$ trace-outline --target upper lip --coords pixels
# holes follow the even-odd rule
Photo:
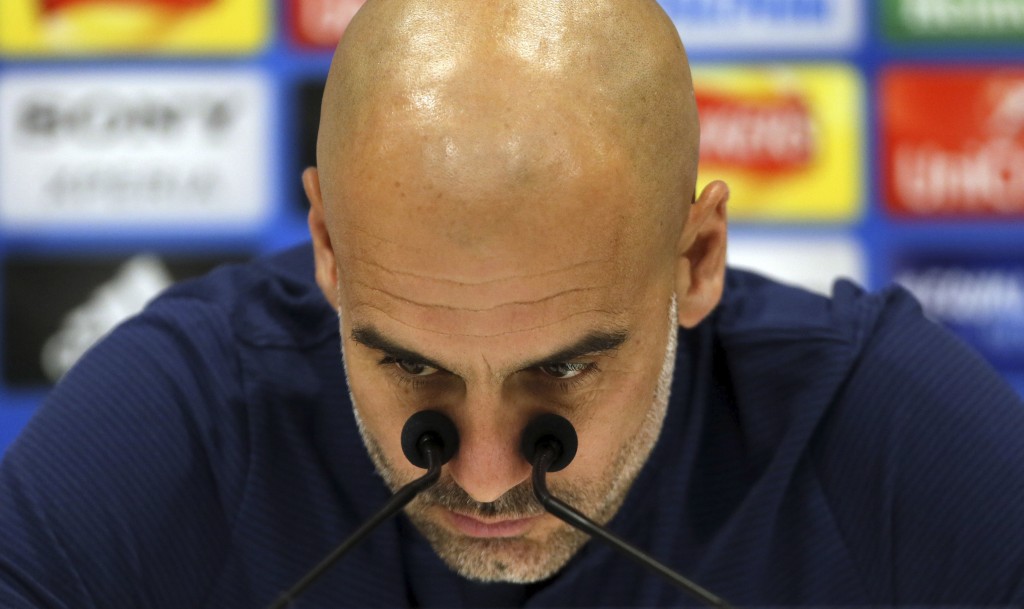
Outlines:
[[[483,517],[477,514],[468,514],[456,511],[451,512],[462,517],[471,519],[486,525],[492,525],[518,521],[533,518],[538,516],[541,514],[535,514],[517,515],[509,517],[490,517],[492,518]]]

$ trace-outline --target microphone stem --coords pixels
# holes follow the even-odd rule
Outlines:
[[[420,447],[427,456],[428,462],[428,470],[426,474],[410,482],[396,491],[385,505],[370,519],[364,523],[295,585],[280,596],[269,609],[285,609],[327,570],[378,526],[412,501],[419,493],[433,485],[439,480],[442,467],[440,449],[429,436],[421,440]]]
[[[546,510],[570,525],[592,536],[602,539],[635,561],[659,574],[697,599],[711,606],[723,609],[733,609],[726,601],[677,573],[652,557],[616,536],[557,498],[551,495],[546,486],[546,475],[549,467],[558,457],[557,449],[548,444],[537,447],[532,478],[534,492],[537,498]]]

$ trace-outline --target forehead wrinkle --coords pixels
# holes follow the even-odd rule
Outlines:
[[[589,314],[599,314],[611,317],[618,318],[623,312],[596,308],[572,313],[552,322],[515,330],[490,334],[480,334],[449,332],[444,332],[411,324],[396,317],[382,308],[366,303],[360,303],[354,308],[364,308],[376,311],[398,324],[413,330],[444,337],[465,338],[488,338],[505,337],[543,329],[563,323],[573,318]]]
[[[435,282],[467,287],[479,287],[512,280],[527,280],[541,278],[582,268],[588,266],[598,265],[613,262],[615,258],[611,257],[579,262],[559,269],[555,269],[533,273],[518,273],[514,275],[471,281],[441,277],[432,277],[409,271],[404,271],[390,268],[381,263],[354,254],[350,256],[353,262],[366,265],[394,275]]]
[[[393,245],[398,245],[396,241],[388,239],[376,233],[352,224],[350,224],[345,227],[346,231],[353,233],[361,234],[382,244]]]
[[[537,305],[576,293],[598,291],[611,286],[605,285],[590,287],[567,289],[548,296],[532,300],[513,301],[486,307],[461,307],[438,303],[431,303],[421,302],[395,294],[384,289],[359,280],[349,280],[352,284],[361,286],[368,290],[382,294],[390,298],[419,307],[438,309],[457,312],[469,312],[474,313],[494,311],[505,307]]]
[[[499,378],[500,374],[496,371],[488,358],[486,353],[482,353],[481,356],[487,375],[493,378]]]

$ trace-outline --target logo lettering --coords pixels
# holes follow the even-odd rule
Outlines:
[[[900,16],[910,29],[925,33],[946,32],[953,34],[961,33],[964,29],[996,32],[1003,31],[1016,31],[1024,29],[1024,3],[1019,0],[903,0],[900,6]]]
[[[988,324],[997,321],[1024,319],[1024,278],[1018,273],[997,269],[974,269],[959,267],[932,267],[919,271],[908,271],[899,275],[896,280],[902,284],[918,298],[929,315],[948,323],[965,325]]]
[[[701,118],[701,161],[727,165],[754,171],[771,172],[802,169],[808,166],[815,154],[815,140],[811,112],[806,102],[795,95],[766,100],[748,100],[736,97],[697,95]]]
[[[68,140],[95,145],[108,145],[126,141],[136,142],[141,139],[165,140],[196,132],[210,138],[221,136],[232,127],[238,110],[230,97],[208,98],[183,96],[179,101],[168,98],[132,97],[101,91],[88,93],[75,99],[63,100],[53,95],[39,95],[31,97],[22,103],[17,111],[16,125],[20,136],[33,143]]]
[[[172,284],[173,280],[168,270],[159,258],[151,255],[139,255],[125,262],[112,279],[96,288],[86,302],[69,312],[62,322],[60,330],[44,343],[40,356],[42,369],[51,381],[57,382],[91,346],[120,322],[139,311],[155,296]]]
[[[249,71],[163,71],[158,78],[139,72],[99,70],[26,76],[14,75],[0,81],[0,179],[0,220],[9,226],[36,227],[57,225],[85,231],[99,224],[165,226],[168,222],[245,224],[258,221],[268,208],[271,189],[268,183],[270,101],[264,79]]]
[[[825,0],[678,0],[667,4],[670,11],[675,17],[684,22],[713,22],[758,21],[787,22],[793,21],[808,22],[820,22],[832,19],[833,3]]]
[[[1024,211],[1024,149],[1006,140],[992,140],[968,151],[948,151],[929,146],[904,145],[897,148],[894,161],[896,186],[899,197],[908,209],[918,214],[928,215],[945,212],[1010,214]]]
[[[883,146],[887,205],[898,212],[916,215],[995,215],[1024,214],[1024,72],[997,70],[954,70],[943,72],[903,69],[886,75],[883,84]]]

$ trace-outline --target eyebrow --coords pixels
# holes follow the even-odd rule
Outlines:
[[[520,369],[527,369],[541,366],[568,362],[582,357],[608,353],[616,350],[628,340],[630,334],[624,330],[612,331],[594,330],[573,343],[549,355],[526,364]],[[371,326],[354,327],[351,333],[352,340],[367,347],[384,353],[390,357],[427,365],[438,369],[447,370],[447,367],[411,349],[401,346]]]
[[[406,360],[427,365],[439,369],[447,369],[447,368],[425,356],[395,343],[373,327],[367,326],[354,327],[351,334],[352,340],[367,347],[384,353],[392,358]]]
[[[628,331],[592,331],[574,343],[546,357],[530,363],[523,367],[524,369],[553,364],[564,363],[586,356],[608,353],[617,350],[629,338]]]

